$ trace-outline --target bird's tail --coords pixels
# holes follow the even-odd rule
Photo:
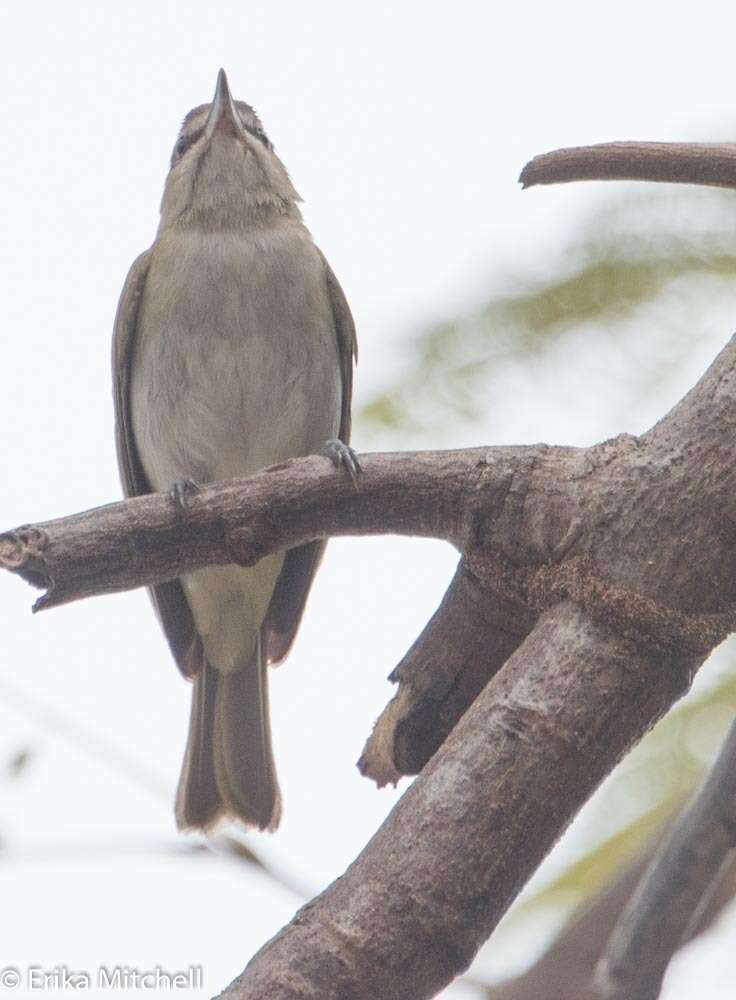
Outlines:
[[[249,663],[243,669],[225,672],[219,671],[206,662],[195,678],[188,741],[176,801],[177,826],[183,830],[211,830],[223,817],[239,820],[247,826],[273,830],[279,825],[281,805],[271,744],[267,681],[267,667],[259,640]]]

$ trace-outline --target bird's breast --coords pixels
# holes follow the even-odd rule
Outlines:
[[[131,383],[132,428],[143,467],[154,489],[164,489],[183,475],[204,482],[250,473],[278,461],[317,450],[323,441],[338,433],[342,389],[336,335],[322,259],[305,230],[291,222],[252,234],[173,231],[162,234],[154,247],[138,319]]]

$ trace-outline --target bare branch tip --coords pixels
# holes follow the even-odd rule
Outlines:
[[[50,587],[46,592],[36,599],[32,606],[31,611],[34,614],[52,607],[60,602],[52,597],[53,587]]]
[[[373,781],[378,789],[391,785],[396,788],[401,777],[389,756],[385,753],[376,750],[374,743],[369,739],[356,765],[362,776]]]
[[[535,184],[535,180],[529,176],[532,168],[533,160],[527,163],[522,170],[518,178],[518,182],[521,186],[522,190],[526,190]]]

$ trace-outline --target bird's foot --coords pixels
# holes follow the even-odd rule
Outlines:
[[[199,491],[199,486],[194,480],[184,477],[174,481],[169,491],[169,495],[179,510],[183,511],[186,507],[188,499]]]
[[[355,488],[358,489],[357,477],[362,471],[357,453],[350,447],[338,439],[331,439],[326,442],[321,451],[322,454],[329,458],[336,468],[344,468],[348,473]]]

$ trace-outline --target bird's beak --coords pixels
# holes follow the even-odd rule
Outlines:
[[[220,69],[218,75],[215,93],[208,118],[205,127],[204,136],[208,141],[217,130],[231,130],[235,135],[242,131],[241,121],[232,98],[225,71]]]

